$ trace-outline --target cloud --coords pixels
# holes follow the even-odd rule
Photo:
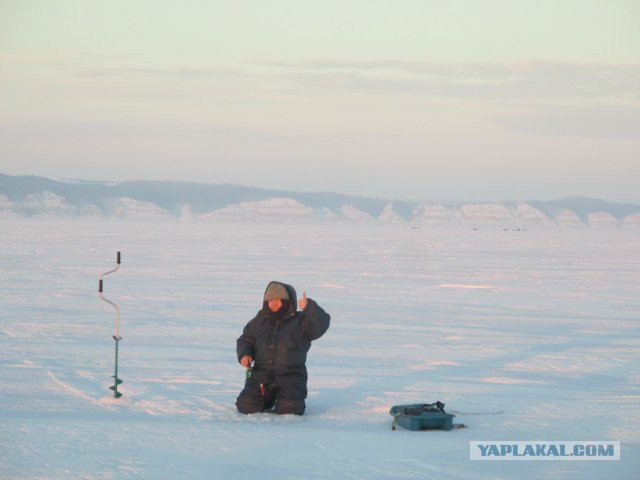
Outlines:
[[[116,67],[93,67],[75,68],[74,73],[77,77],[84,78],[130,77],[154,77],[178,79],[199,80],[203,80],[208,81],[212,79],[246,77],[256,77],[247,70],[227,68],[199,67],[161,67],[125,66],[118,66]]]
[[[624,65],[560,62],[529,60],[510,63],[457,63],[377,61],[345,62],[341,61],[291,62],[264,62],[259,65],[271,70],[271,75],[279,75],[290,80],[300,91],[322,93],[346,92],[408,94],[461,98],[475,97],[489,99],[529,99],[533,98],[564,99],[576,99],[613,97],[626,101],[640,101],[640,65]]]
[[[640,107],[634,107],[623,105],[595,105],[582,107],[553,107],[539,113],[499,119],[498,121],[517,131],[532,133],[548,136],[564,136],[602,138],[615,138],[640,140]]]
[[[38,66],[42,68],[57,69],[72,77],[95,81],[114,79],[133,83],[153,79],[159,84],[175,85],[181,82],[200,82],[210,86],[216,85],[234,89],[282,93],[294,96],[328,96],[345,94],[392,95],[414,95],[450,99],[476,99],[494,101],[579,101],[601,99],[628,104],[640,101],[640,64],[581,63],[538,60],[524,60],[507,63],[467,62],[398,61],[394,60],[362,61],[319,60],[294,62],[273,60],[222,66],[210,65],[180,65],[164,66],[115,64],[115,59],[103,58],[96,62],[86,58],[25,58],[6,55],[2,57],[7,66]]]
[[[17,140],[42,141],[64,141],[78,139],[110,142],[126,140],[141,140],[174,139],[188,141],[222,142],[229,143],[252,143],[267,144],[292,141],[293,137],[259,131],[248,128],[236,128],[215,124],[196,124],[184,122],[163,122],[152,124],[144,124],[86,121],[56,120],[27,120],[6,116],[0,118],[0,139],[8,142]]]

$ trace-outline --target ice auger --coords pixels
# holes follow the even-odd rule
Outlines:
[[[103,277],[112,273],[113,273],[119,269],[121,262],[121,254],[118,250],[117,255],[117,264],[115,268],[101,274],[99,280],[99,298],[113,306],[116,312],[115,333],[112,338],[115,340],[115,372],[112,378],[114,378],[114,384],[108,388],[114,392],[114,398],[118,398],[123,395],[118,390],[118,386],[124,382],[118,377],[118,351],[119,341],[123,338],[119,335],[120,313],[120,309],[116,304],[103,296]]]

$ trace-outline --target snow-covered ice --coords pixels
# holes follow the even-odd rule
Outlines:
[[[523,233],[496,228],[410,228],[406,226],[348,225],[240,224],[169,220],[161,221],[23,219],[0,218],[0,365],[0,479],[216,478],[241,479],[387,479],[492,479],[496,478],[635,479],[640,471],[640,230],[623,230],[531,228]],[[305,416],[238,415],[233,404],[245,377],[235,358],[235,339],[259,307],[264,286],[273,279],[288,282],[318,301],[332,316],[331,329],[312,346],[309,358],[309,395]],[[596,440],[621,441],[621,461],[469,461],[470,440]],[[467,429],[421,432],[391,431],[390,407],[394,404],[432,402],[441,399]],[[121,399],[113,400],[108,389],[113,371],[114,311],[97,297],[98,274],[113,268],[118,249],[124,257],[120,271],[105,278],[105,296],[118,303],[122,311],[120,354]]]

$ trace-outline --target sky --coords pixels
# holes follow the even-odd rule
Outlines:
[[[640,2],[633,0],[452,0],[195,1],[131,0],[0,0],[0,174],[115,181],[138,179],[229,183],[290,190],[336,192],[391,199],[476,201],[489,200],[549,200],[574,194],[640,204]]]

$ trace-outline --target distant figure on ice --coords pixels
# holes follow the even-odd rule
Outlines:
[[[245,387],[237,398],[236,405],[239,412],[245,414],[274,410],[279,414],[290,414],[303,415],[305,408],[305,399],[307,395],[307,382],[306,357],[312,341],[321,337],[329,328],[330,316],[314,300],[307,298],[305,292],[301,300],[296,303],[297,297],[293,287],[279,282],[270,282],[265,291],[262,308],[252,320],[245,326],[242,334],[237,340],[237,356],[241,365],[248,369]],[[297,311],[297,305],[301,311]]]

